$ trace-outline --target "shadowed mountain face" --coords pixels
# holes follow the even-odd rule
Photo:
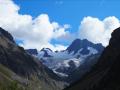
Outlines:
[[[23,48],[18,46],[15,44],[13,39],[11,35],[6,31],[0,28],[0,32],[2,32],[4,33],[1,33],[0,38],[0,63],[11,69],[16,73],[22,76],[30,76],[30,74],[37,73],[37,70],[38,72],[41,65],[37,65],[39,64],[35,62],[33,57],[32,57],[26,53],[25,52]]]
[[[13,38],[10,33],[6,31],[0,27],[0,36],[6,37],[7,39],[14,43],[15,43]]]
[[[26,52],[30,54],[31,55],[37,55],[38,53],[37,49],[26,49]]]
[[[64,85],[56,74],[52,73],[54,72],[52,71],[43,65],[42,64],[42,63],[35,58],[25,52],[24,48],[20,47],[14,42],[13,38],[8,32],[1,28],[0,29],[0,65],[1,65],[3,66],[1,67],[6,69],[2,69],[1,68],[0,66],[0,78],[1,76],[2,75],[6,75],[3,72],[3,70],[5,70],[9,75],[9,72],[11,72],[10,77],[12,77],[11,80],[15,80],[19,82],[19,84],[21,84],[25,87],[30,89],[27,90],[59,90],[63,88],[64,86]],[[25,84],[21,82],[26,81],[26,84]],[[0,82],[0,87],[2,87],[1,84],[3,82]],[[13,77],[13,72],[16,75],[14,76]],[[23,78],[21,79],[19,79],[15,77]],[[7,69],[9,69],[10,70],[6,70],[7,67]],[[5,77],[7,76],[3,76]],[[6,88],[5,90],[7,90]],[[15,90],[17,90],[16,88]]]
[[[69,53],[74,52],[74,55],[76,53],[81,49],[83,49],[80,53],[84,55],[88,54],[89,52],[88,47],[91,47],[95,49],[99,52],[102,52],[104,48],[103,48],[102,44],[95,44],[91,42],[86,39],[80,40],[81,39],[77,39],[75,40],[74,40],[70,46],[66,49]]]
[[[120,90],[120,28],[117,28],[112,34],[112,38],[111,38],[108,46],[106,47],[101,56],[99,59],[98,63],[94,66],[92,70],[88,73],[79,81],[67,88],[64,90]]]

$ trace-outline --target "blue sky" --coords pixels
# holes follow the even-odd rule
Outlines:
[[[34,18],[38,16],[40,14],[45,13],[49,15],[51,21],[54,21],[52,20],[59,22],[61,24],[62,24],[66,23],[71,25],[71,29],[70,32],[75,33],[73,32],[77,32],[80,24],[80,22],[85,16],[89,16],[96,17],[102,20],[106,17],[109,16],[114,16],[119,17],[120,15],[119,11],[120,5],[120,1],[118,0],[114,1],[116,0],[14,0],[15,3],[21,7],[20,11],[18,12],[21,14],[29,14],[33,16]],[[54,43],[54,40],[51,42]]]
[[[118,0],[14,0],[16,4],[18,4],[21,8],[19,12],[19,13],[24,14],[29,14],[33,16],[34,17],[38,16],[40,14],[44,13],[48,14],[51,20],[54,20],[60,23],[61,24],[67,23],[71,25],[72,25],[72,32],[76,31],[77,30],[81,20],[86,16],[91,16],[96,17],[100,19],[103,19],[108,16],[114,16],[119,17],[120,15],[119,11],[120,7],[120,1]]]
[[[108,45],[111,34],[115,28],[119,27],[120,25],[120,19],[119,21],[120,15],[119,11],[120,9],[120,1],[118,0],[1,0],[0,5],[0,26],[10,32],[14,37],[18,44],[24,47],[25,48],[35,48],[40,49],[44,47],[49,47],[54,49],[55,47],[55,50],[61,48],[61,50],[69,45],[75,38],[86,39],[94,43],[101,43],[105,46]]]

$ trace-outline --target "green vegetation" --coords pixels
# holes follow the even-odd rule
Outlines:
[[[11,85],[5,86],[0,86],[0,90],[26,90],[22,87],[20,87],[18,83],[16,82],[18,81],[13,81],[9,84]]]
[[[23,88],[24,87],[20,85],[18,81],[13,80],[11,77],[14,73],[2,65],[0,63],[0,90],[26,90]]]

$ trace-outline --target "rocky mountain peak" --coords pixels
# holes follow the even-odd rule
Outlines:
[[[120,27],[118,28],[113,32],[111,36],[113,37],[110,39],[109,45],[112,46],[114,45],[118,47],[115,48],[120,48],[119,45],[120,47],[120,42],[119,44],[120,38]]]
[[[4,36],[5,37],[12,42],[15,43],[14,39],[11,34],[7,31],[6,31],[0,27],[0,36]]]
[[[30,54],[31,55],[37,55],[38,53],[37,49],[26,49],[26,52]]]
[[[104,48],[102,45],[103,44],[95,44],[91,42],[86,39],[80,40],[82,39],[77,39],[75,40],[74,40],[70,46],[66,49],[69,53],[74,52],[74,55],[76,53],[81,49],[82,49],[81,53],[84,54],[89,53],[89,52],[88,48],[91,47],[95,49],[100,52],[102,52]]]

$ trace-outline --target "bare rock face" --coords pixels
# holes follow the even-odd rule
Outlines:
[[[0,27],[0,35],[5,37],[12,42],[15,43],[13,38],[11,34]]]
[[[10,68],[16,73],[22,76],[28,76],[34,72],[34,73],[38,71],[38,66],[39,68],[38,64],[34,61],[34,58],[27,54],[25,52],[23,48],[16,45],[14,41],[12,36],[11,35],[11,34],[4,30],[0,28],[0,35],[1,33],[0,38],[0,63],[4,65],[9,68]]]
[[[0,30],[0,64],[4,66],[6,68],[7,68],[20,77],[29,80],[27,81],[31,81],[27,84],[31,83],[33,84],[28,87],[30,87],[29,90],[39,90],[39,87],[41,88],[40,90],[59,90],[63,88],[64,86],[64,85],[57,75],[52,72],[54,71],[52,71],[46,67],[38,60],[34,57],[27,53],[26,52],[23,48],[17,45],[14,40],[10,33],[9,33],[3,29],[1,27]],[[14,78],[16,77],[12,76],[10,77],[14,77]],[[25,86],[24,83],[23,86]],[[0,70],[1,72],[1,68]]]
[[[70,46],[66,49],[69,53],[74,52],[74,54],[77,53],[80,49],[84,49],[81,51],[81,54],[85,55],[89,53],[88,47],[91,47],[95,49],[99,52],[101,53],[104,49],[105,48],[101,45],[103,44],[95,44],[91,42],[86,39],[80,40],[82,39],[78,39],[74,40]]]
[[[37,49],[26,49],[26,52],[31,55],[37,55],[38,53]]]
[[[120,90],[120,28],[117,28],[112,34],[112,38],[111,38],[108,46],[106,47],[98,61],[98,62],[89,73],[88,73],[80,80],[64,90]]]

